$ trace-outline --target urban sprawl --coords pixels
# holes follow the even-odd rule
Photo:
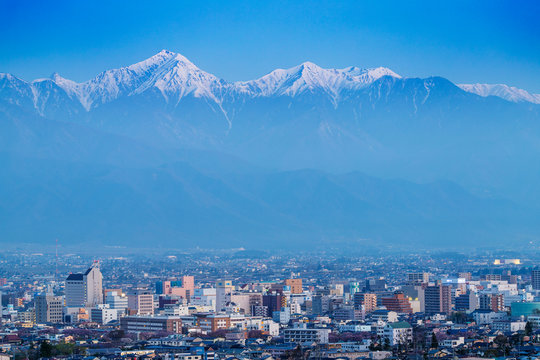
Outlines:
[[[50,254],[15,252],[0,254],[0,287],[1,301],[0,360],[52,358],[88,359],[154,359],[177,360],[256,359],[449,359],[499,358],[530,359],[540,357],[540,275],[535,252],[516,258],[492,254],[423,253],[404,255],[398,253],[373,255],[332,255],[328,253],[287,255],[242,251],[215,253],[198,250],[190,253],[172,252],[162,255],[85,256],[73,254]]]

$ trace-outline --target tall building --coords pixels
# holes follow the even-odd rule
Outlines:
[[[455,307],[456,311],[471,311],[476,309],[479,307],[477,295],[473,292],[467,292],[467,293],[459,295],[455,300]]]
[[[417,273],[408,273],[407,276],[407,282],[412,285],[415,284],[421,284],[428,283],[429,281],[429,274],[424,272],[419,272]]]
[[[133,289],[128,292],[128,309],[130,315],[153,315],[154,311],[153,294],[149,290],[145,289]]]
[[[291,294],[300,294],[303,292],[302,285],[302,279],[287,279],[284,281],[284,285],[289,286]]]
[[[452,309],[452,295],[451,286],[436,284],[438,285],[427,286],[424,290],[424,308],[426,314],[434,314],[441,313],[450,314]]]
[[[282,294],[278,293],[274,293],[272,294],[263,295],[262,298],[262,305],[266,307],[268,310],[268,315],[270,316],[272,315],[274,311],[279,311],[283,308],[282,307],[286,305],[286,299]]]
[[[394,311],[398,313],[411,313],[413,312],[410,301],[405,297],[403,293],[395,293],[392,297],[382,298],[382,305],[386,307],[386,309],[390,311]]]
[[[479,308],[483,310],[491,310],[497,312],[504,311],[504,294],[481,294],[479,297]]]
[[[89,269],[85,273],[71,274],[67,277],[65,286],[66,302],[66,307],[94,307],[99,304],[103,304],[103,294],[102,281],[103,277],[99,268],[99,262],[95,261]]]
[[[47,294],[48,295],[39,295],[35,297],[35,310],[36,322],[40,324],[51,323],[61,323],[63,319],[63,296],[55,296]]]
[[[540,270],[532,270],[531,275],[531,280],[532,288],[535,290],[540,290]]]
[[[231,280],[217,280],[216,283],[216,312],[220,312],[224,308],[227,303],[231,301],[231,294],[234,288]]]
[[[354,294],[354,305],[356,309],[359,309],[364,310],[365,313],[370,313],[374,311],[377,307],[377,295],[372,293],[358,293]]]
[[[329,312],[330,308],[330,299],[327,295],[323,295],[319,294],[318,295],[314,295],[312,298],[312,314],[315,315],[323,315]]]

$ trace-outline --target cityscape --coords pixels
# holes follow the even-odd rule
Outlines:
[[[520,0],[360,0],[4,0],[0,4],[0,360],[540,360],[540,1]]]
[[[57,250],[55,254],[12,252],[0,256],[0,288],[2,295],[2,323],[0,343],[3,352],[17,359],[50,357],[89,358],[238,359],[319,358],[338,359],[437,358],[534,357],[538,350],[537,342],[540,335],[540,274],[538,253],[498,252],[472,254],[425,252],[404,255],[390,252],[373,255],[336,255],[305,251],[291,254],[234,250],[215,252],[170,252],[157,255],[93,256],[76,255]]]

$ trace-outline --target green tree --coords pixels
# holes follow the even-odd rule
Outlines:
[[[389,338],[385,337],[384,340],[384,342],[383,349],[387,351],[391,348],[390,346],[390,342]]]
[[[438,341],[437,337],[435,333],[432,333],[431,344],[431,348],[436,349],[439,347]]]
[[[42,341],[40,345],[39,354],[40,357],[43,358],[48,358],[52,357],[52,353],[53,349],[52,345],[47,341]]]
[[[526,336],[530,336],[531,335],[533,330],[531,322],[527,321],[526,325],[525,326],[525,334]]]

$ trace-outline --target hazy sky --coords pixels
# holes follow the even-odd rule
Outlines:
[[[26,80],[48,76],[55,71],[66,77],[79,81],[87,80],[103,70],[128,65],[146,58],[163,49],[182,53],[201,68],[229,81],[250,79],[261,76],[278,67],[291,67],[308,59],[324,67],[344,67],[352,65],[363,67],[386,66],[405,76],[420,76],[441,75],[457,83],[468,82],[505,83],[540,94],[540,1],[410,1],[299,1],[177,1],[116,1],[48,1],[0,0],[0,72],[10,72]]]

